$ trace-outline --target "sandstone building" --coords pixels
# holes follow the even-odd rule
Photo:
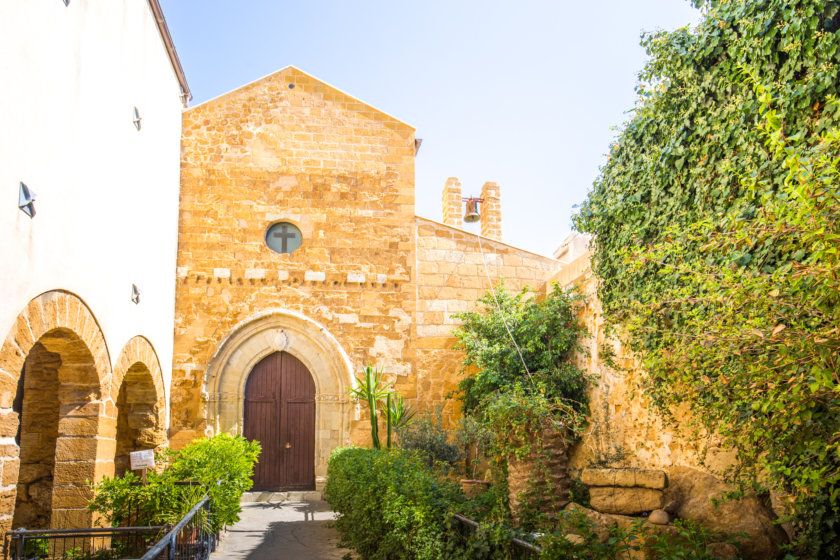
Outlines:
[[[258,437],[264,444],[263,460],[281,465],[256,481],[264,488],[321,488],[330,450],[349,441],[365,441],[368,425],[348,395],[356,374],[368,363],[382,367],[399,392],[415,404],[438,402],[455,387],[460,358],[452,351],[451,314],[467,309],[489,287],[488,278],[505,277],[512,288],[539,284],[559,267],[559,262],[501,243],[499,188],[491,182],[484,186],[483,238],[459,228],[462,204],[457,179],[448,181],[444,195],[446,225],[414,215],[415,128],[291,66],[184,112],[172,402],[171,445],[178,447],[201,435],[224,431]],[[299,391],[265,382],[258,390],[251,386],[251,371],[272,367],[279,385],[288,369],[301,368],[311,385]]]
[[[335,446],[365,439],[360,408],[347,398],[356,374],[367,362],[381,365],[407,400],[422,405],[439,400],[454,387],[459,358],[451,350],[451,313],[466,309],[494,278],[505,276],[513,287],[538,283],[558,268],[558,262],[502,243],[498,186],[485,184],[486,214],[482,239],[459,228],[460,194],[456,180],[446,184],[450,199],[445,224],[414,216],[415,134],[410,126],[292,67],[184,112],[190,92],[157,0],[34,0],[0,5],[2,52],[13,53],[0,68],[0,120],[3,124],[0,185],[8,204],[1,209],[0,383],[0,533],[10,528],[89,526],[87,481],[125,471],[129,450],[181,445],[206,434],[224,431],[271,439],[260,471],[264,486],[312,488],[323,481],[327,454]],[[278,253],[266,245],[267,231],[274,226],[276,237]]]

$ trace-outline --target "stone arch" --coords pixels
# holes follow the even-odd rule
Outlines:
[[[109,426],[112,432],[105,437],[113,437],[116,441],[114,461],[116,475],[120,475],[129,468],[129,453],[136,450],[158,448],[167,444],[165,427],[166,415],[166,398],[161,366],[155,350],[149,340],[142,336],[135,336],[126,343],[121,352],[114,368],[110,397],[116,408],[116,423]]]
[[[254,366],[268,355],[278,351],[285,351],[299,359],[309,370],[315,383],[316,418],[315,423],[315,464],[316,488],[321,489],[325,481],[327,462],[331,451],[336,447],[349,443],[351,401],[349,397],[349,389],[355,381],[350,359],[336,338],[322,325],[300,313],[283,309],[271,309],[253,315],[235,326],[220,343],[208,367],[204,387],[207,403],[206,412],[208,431],[241,434],[243,427],[245,383]]]
[[[27,504],[17,517],[56,527],[85,527],[91,524],[91,515],[85,508],[91,493],[85,480],[96,480],[110,471],[113,445],[101,432],[113,417],[113,406],[108,406],[111,379],[110,358],[102,330],[88,306],[76,295],[61,289],[40,294],[23,309],[0,347],[0,439],[0,462],[2,466],[2,491],[0,495],[0,531],[11,529],[17,505]],[[33,513],[23,511],[37,501],[40,510]],[[39,489],[35,497],[31,484],[37,480]]]

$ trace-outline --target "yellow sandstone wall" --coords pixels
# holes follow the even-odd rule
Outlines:
[[[558,271],[560,263],[556,260],[519,249],[498,241],[480,237],[461,229],[418,217],[416,221],[417,297],[416,326],[412,335],[414,352],[417,363],[417,389],[421,408],[441,401],[455,388],[460,377],[460,364],[463,358],[462,352],[451,350],[456,342],[451,330],[459,324],[452,314],[475,309],[475,303],[490,287],[488,274],[495,286],[504,277],[506,287],[515,292],[528,285],[536,291],[542,289],[545,279]],[[445,420],[458,415],[456,401],[447,401],[444,410]]]
[[[206,393],[205,378],[210,362],[234,326],[268,309],[281,309],[302,315],[317,323],[324,336],[339,340],[355,373],[367,363],[382,364],[401,390],[414,371],[407,341],[416,293],[411,281],[414,264],[414,129],[296,69],[291,67],[184,112],[181,202],[172,397],[171,443],[176,448],[206,433],[209,401],[226,397]],[[263,241],[267,227],[280,220],[295,223],[304,235],[304,245],[292,254],[280,255],[270,250]],[[336,415],[348,411],[346,395],[331,394]],[[353,439],[362,439],[366,433],[357,409]],[[343,418],[324,419],[324,429],[342,422]]]
[[[514,291],[528,285],[539,291],[545,278],[559,269],[559,262],[485,238],[479,248],[478,235],[414,216],[414,129],[291,67],[186,111],[183,124],[182,175],[172,396],[171,445],[176,448],[213,431],[241,432],[242,388],[258,354],[288,348],[306,363],[316,381],[316,480],[322,480],[329,451],[337,445],[369,440],[369,428],[363,408],[348,399],[353,375],[370,362],[381,367],[409,403],[423,410],[440,401],[456,386],[462,357],[452,349],[452,314],[469,309],[489,286],[487,274],[496,282],[503,276]],[[277,221],[290,221],[300,228],[306,241],[291,255],[277,255],[264,244],[265,229]]]
[[[660,417],[648,409],[649,402],[639,385],[642,368],[635,358],[618,342],[605,336],[601,306],[596,294],[597,281],[590,268],[590,252],[563,266],[562,270],[551,278],[563,287],[575,287],[588,298],[580,316],[589,331],[589,337],[582,341],[585,351],[579,357],[579,365],[598,376],[598,382],[591,392],[591,420],[586,436],[573,449],[570,458],[570,467],[573,472],[594,463],[605,464],[616,467],[663,468],[675,466],[687,466],[709,470],[721,470],[734,461],[734,454],[729,450],[721,448],[713,438],[704,437],[698,440],[688,437],[689,432],[664,425]],[[599,355],[599,350],[605,343],[614,350],[616,368],[609,367]],[[677,410],[675,414],[677,425],[687,428],[692,418],[685,410]]]

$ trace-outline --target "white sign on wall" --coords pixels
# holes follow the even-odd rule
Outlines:
[[[130,465],[132,470],[151,468],[155,467],[154,450],[141,450],[141,451],[130,452]]]

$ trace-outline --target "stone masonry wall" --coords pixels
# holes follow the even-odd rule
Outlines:
[[[399,390],[410,391],[413,368],[408,339],[416,291],[411,282],[414,265],[414,129],[296,69],[290,67],[185,112],[183,126],[181,207],[176,296],[175,350],[172,391],[171,444],[176,448],[206,433],[208,395],[203,393],[207,368],[228,333],[236,325],[267,309],[278,308],[308,316],[342,344],[356,373],[369,362],[383,366]],[[297,224],[305,240],[293,254],[276,254],[264,244],[266,228],[279,220]],[[351,429],[354,439],[362,441],[368,433],[357,409]],[[332,399],[347,400],[347,395],[333,395]]]
[[[416,221],[417,295],[416,325],[412,338],[417,367],[417,393],[421,409],[434,403],[442,402],[446,395],[454,390],[461,377],[460,371],[463,354],[452,349],[456,342],[451,330],[459,324],[452,314],[474,309],[474,303],[490,288],[488,274],[495,286],[501,278],[509,290],[518,291],[527,285],[539,291],[547,278],[559,269],[560,263],[556,260],[513,247],[498,241],[479,237],[461,229],[418,217]],[[450,421],[459,414],[455,401],[447,401],[444,410],[444,418]]]
[[[596,294],[597,281],[590,269],[590,253],[586,253],[570,263],[563,265],[563,269],[550,279],[565,287],[575,286],[588,297],[580,315],[590,336],[582,341],[585,351],[579,357],[579,365],[598,376],[598,382],[591,392],[591,421],[585,439],[573,448],[570,459],[570,469],[575,472],[592,464],[616,467],[629,467],[653,469],[665,469],[675,466],[686,466],[710,470],[724,469],[735,457],[730,450],[721,448],[712,437],[695,443],[672,427],[664,425],[660,417],[648,409],[648,400],[637,384],[643,368],[619,342],[605,338],[601,306]],[[609,367],[599,356],[599,349],[604,344],[612,345],[618,370]],[[674,412],[679,423],[687,423],[691,418],[683,409]],[[702,465],[700,457],[706,458]]]

